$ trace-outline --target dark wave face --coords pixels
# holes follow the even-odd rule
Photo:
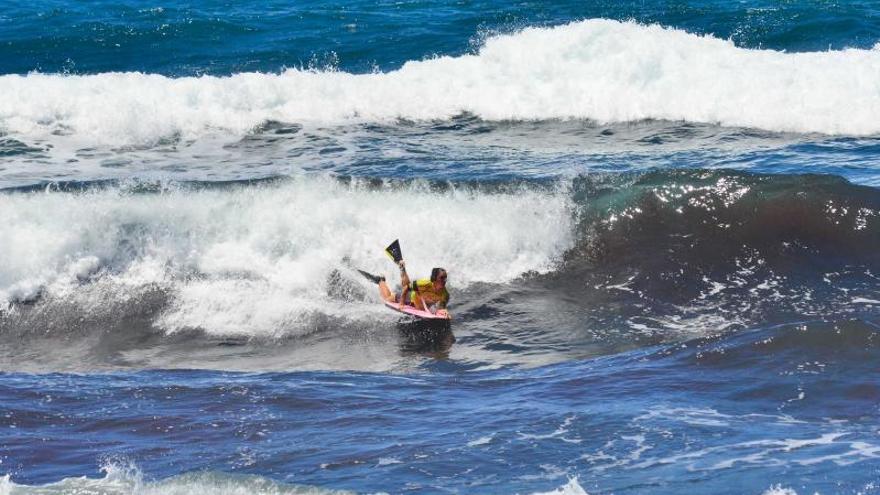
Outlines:
[[[624,348],[795,321],[877,317],[880,228],[880,196],[875,189],[856,186],[830,176],[760,176],[727,172],[681,171],[582,178],[575,181],[572,191],[579,209],[575,245],[565,253],[558,269],[545,275],[527,275],[516,288],[508,288],[484,308],[491,326],[523,328],[518,350],[525,352],[531,347],[579,349],[576,353],[616,352]],[[505,320],[514,316],[529,321],[528,328]],[[505,330],[506,342],[513,340]]]
[[[560,272],[560,282],[573,285],[612,287],[647,300],[675,306],[707,304],[733,321],[750,314],[754,321],[775,321],[774,313],[809,316],[856,311],[858,298],[873,299],[876,294],[876,273],[880,256],[875,247],[880,244],[880,196],[875,189],[856,186],[829,176],[764,176],[724,172],[682,171],[678,172],[655,172],[629,177],[588,178],[578,184],[576,195],[584,199],[577,246],[566,254],[565,269]]]

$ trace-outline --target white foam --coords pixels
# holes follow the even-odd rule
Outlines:
[[[876,305],[880,304],[880,300],[865,298],[861,297],[857,297],[852,299],[852,303],[857,304],[871,304]]]
[[[476,54],[408,62],[397,70],[385,73],[353,74],[337,71],[288,70],[280,74],[242,73],[226,77],[173,77],[136,73],[106,73],[86,76],[39,74],[0,76],[0,130],[29,142],[35,139],[62,140],[57,134],[68,134],[80,144],[110,145],[148,144],[173,135],[191,139],[217,134],[239,137],[267,120],[325,124],[399,119],[446,119],[466,111],[486,120],[592,119],[603,123],[661,119],[750,127],[779,131],[866,135],[880,133],[880,91],[875,84],[880,77],[880,50],[852,50],[794,53],[739,48],[729,41],[654,25],[593,19],[550,28],[529,28],[513,34],[490,37]]]
[[[494,435],[486,435],[488,436],[483,436],[475,440],[469,441],[467,444],[468,447],[473,447],[485,445],[491,443],[494,438]]]
[[[774,485],[765,491],[764,491],[762,495],[797,495],[796,491],[790,488],[786,488],[779,485]]]
[[[194,191],[174,190],[159,194],[128,194],[124,189],[75,194],[51,192],[0,195],[0,209],[5,215],[0,230],[0,305],[40,294],[56,298],[77,298],[77,305],[100,307],[131,296],[143,287],[160,286],[171,295],[170,304],[154,324],[169,332],[196,327],[220,334],[265,336],[312,331],[316,317],[374,318],[389,314],[379,307],[375,287],[364,281],[362,302],[345,303],[328,296],[328,277],[348,258],[352,266],[394,277],[397,271],[381,250],[393,239],[400,238],[412,276],[426,276],[434,265],[448,268],[454,310],[456,292],[476,282],[505,283],[528,271],[547,272],[572,244],[573,219],[568,191],[524,189],[505,193],[488,193],[454,188],[438,193],[421,183],[370,189],[358,180],[349,185],[324,177],[300,177],[277,185]]]
[[[234,475],[216,472],[202,472],[185,474],[158,481],[145,481],[140,471],[134,466],[121,466],[112,464],[102,467],[105,477],[99,478],[77,477],[66,478],[57,482],[35,486],[18,484],[10,480],[8,475],[0,478],[0,494],[64,494],[79,493],[116,495],[120,494],[145,495],[191,495],[209,493],[221,495],[297,495],[349,494],[353,492],[331,490],[311,486],[280,483],[263,477],[252,475]]]
[[[543,434],[534,434],[518,432],[519,438],[527,440],[545,440],[552,439],[574,444],[581,443],[582,439],[575,437],[576,438],[571,438],[564,436],[569,432],[569,428],[576,418],[577,417],[573,415],[566,417],[562,424],[559,425],[556,430],[551,433]]]
[[[0,476],[0,495],[11,495],[14,484],[11,480],[9,474],[5,474],[7,475]]]
[[[536,492],[532,495],[587,495],[587,492],[580,486],[576,477],[568,479],[570,480],[563,486],[548,492]]]

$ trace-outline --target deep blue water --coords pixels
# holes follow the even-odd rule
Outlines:
[[[880,492],[880,191],[880,9],[872,2],[348,2],[102,2],[42,1],[0,7],[0,493],[580,493],[867,494]],[[452,325],[438,328],[398,320],[355,269],[397,277],[381,248],[399,237],[411,272],[418,277],[440,264],[450,271]]]
[[[255,475],[285,482],[372,492],[518,492],[544,490],[575,476],[586,491],[625,493],[680,493],[695,485],[710,493],[741,493],[778,484],[809,492],[869,492],[877,476],[876,402],[880,389],[872,376],[878,344],[876,328],[854,321],[834,325],[810,323],[746,332],[734,337],[703,339],[534,369],[467,372],[450,363],[427,363],[419,373],[402,375],[315,372],[248,374],[195,371],[150,371],[84,375],[6,375],[3,389],[5,440],[4,462],[21,482],[38,483],[64,476],[97,475],[95,458],[124,471],[132,460],[146,473],[176,474],[204,470],[203,476],[245,481],[228,475]],[[198,485],[177,477],[178,489],[197,491]]]
[[[279,1],[255,2],[176,2],[105,1],[89,2],[42,1],[25,4],[8,2],[0,19],[3,26],[0,73],[65,72],[80,74],[119,71],[136,71],[169,75],[227,74],[249,71],[275,72],[287,67],[332,65],[351,73],[398,69],[405,62],[438,55],[461,55],[472,51],[484,36],[537,26],[554,26],[584,19],[601,18],[664,25],[735,41],[737,46],[801,52],[849,48],[872,48],[880,36],[880,16],[873,2],[856,1],[843,4],[813,1],[799,2],[750,1],[746,2],[704,1],[691,3],[626,1],[556,2],[552,4],[537,2],[447,1],[355,1],[342,4],[314,1],[293,4]]]

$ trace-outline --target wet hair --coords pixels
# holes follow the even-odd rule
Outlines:
[[[434,267],[431,272],[430,279],[432,282],[437,280],[441,273],[445,273],[447,271],[443,268],[439,267]]]

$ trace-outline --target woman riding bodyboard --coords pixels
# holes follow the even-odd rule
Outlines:
[[[396,239],[386,250],[386,254],[399,266],[401,279],[401,293],[395,293],[390,289],[384,277],[373,275],[361,270],[357,270],[371,281],[378,284],[380,296],[385,302],[398,304],[401,310],[407,305],[428,311],[438,316],[448,318],[450,317],[447,309],[449,294],[446,288],[448,273],[446,269],[438,267],[433,268],[429,278],[424,278],[411,281],[407,273],[399,244]]]

